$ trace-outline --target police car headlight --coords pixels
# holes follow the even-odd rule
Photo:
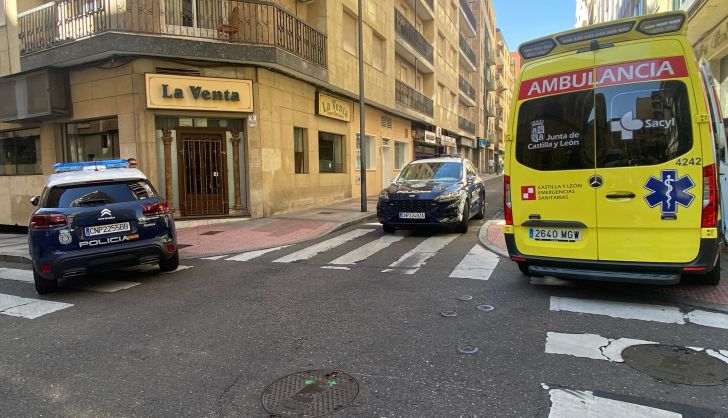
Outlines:
[[[461,195],[459,191],[453,191],[451,192],[443,193],[436,198],[437,201],[454,201],[459,199]]]
[[[379,195],[379,199],[384,200],[389,200],[389,194],[387,190],[385,188]]]

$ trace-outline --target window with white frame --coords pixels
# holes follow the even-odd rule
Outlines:
[[[408,143],[405,142],[395,141],[395,169],[399,170],[403,168],[409,162]]]
[[[375,136],[371,135],[365,135],[365,168],[368,170],[376,170],[376,140]],[[361,169],[360,161],[361,149],[360,136],[358,132],[356,135],[356,150],[355,169]]]

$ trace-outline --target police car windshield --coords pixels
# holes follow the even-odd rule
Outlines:
[[[462,164],[458,162],[421,162],[410,164],[405,167],[396,180],[397,183],[411,182],[415,181],[434,182],[457,182],[461,180],[462,176]]]
[[[51,208],[63,208],[92,206],[126,202],[131,202],[152,197],[156,194],[149,184],[145,181],[125,181],[121,182],[109,182],[93,184],[82,184],[54,187],[49,192],[44,207]]]

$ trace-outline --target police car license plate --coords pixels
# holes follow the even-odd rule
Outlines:
[[[89,237],[92,236],[102,235],[115,233],[120,232],[126,232],[131,230],[129,222],[124,222],[120,223],[111,224],[89,227],[85,227],[85,236]]]
[[[530,228],[529,233],[529,237],[535,240],[544,241],[556,241],[573,242],[582,240],[583,231],[578,229],[545,228]]]
[[[400,212],[399,215],[400,219],[425,219],[425,213],[421,212]]]

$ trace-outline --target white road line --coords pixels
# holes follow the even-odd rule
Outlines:
[[[74,279],[70,282],[70,286],[75,289],[106,293],[111,293],[131,288],[140,285],[140,282],[136,282],[113,280],[102,280],[81,278],[79,279]]]
[[[209,260],[213,260],[213,261],[221,259],[226,257],[229,255],[219,255],[217,256],[203,257],[200,259]]]
[[[241,262],[248,261],[268,253],[289,247],[289,245],[280,246],[271,248],[246,252],[227,258],[226,261],[237,261]]]
[[[595,396],[591,391],[568,390],[562,389],[550,389],[549,393],[552,404],[548,418],[581,418],[585,417],[604,418],[612,417],[617,418],[629,417],[640,418],[682,418],[681,414],[652,407]]]
[[[321,266],[322,269],[342,270],[350,270],[350,268],[349,267],[341,266],[332,266],[326,265],[328,266]]]
[[[43,315],[74,306],[72,304],[27,298],[10,295],[0,294],[0,314],[30,319],[34,319]]]
[[[333,238],[319,243],[299,251],[280,258],[273,261],[279,263],[287,263],[304,260],[312,258],[320,253],[327,251],[354,239],[374,231],[374,229],[356,229]]]
[[[353,265],[360,261],[364,260],[376,253],[403,239],[403,236],[385,235],[360,247],[330,262],[329,264],[338,265]]]
[[[387,272],[405,274],[414,274],[425,264],[427,260],[437,254],[438,252],[461,234],[447,234],[449,235],[431,237],[427,239],[410,251],[406,253],[382,272]]]
[[[476,244],[468,253],[452,272],[449,277],[454,278],[459,278],[483,280],[488,280],[496,267],[500,259],[497,255],[485,249],[481,246]]]
[[[0,268],[0,279],[19,281],[33,283],[33,272],[30,270],[19,269],[7,268]]]
[[[684,325],[686,321],[695,324],[715,328],[728,329],[728,314],[718,313],[699,310],[695,310],[686,314],[681,312],[679,308],[668,306],[608,301],[579,299],[562,297],[551,297],[550,311],[564,311],[608,316],[614,318],[641,320],[665,323],[679,324]]]

